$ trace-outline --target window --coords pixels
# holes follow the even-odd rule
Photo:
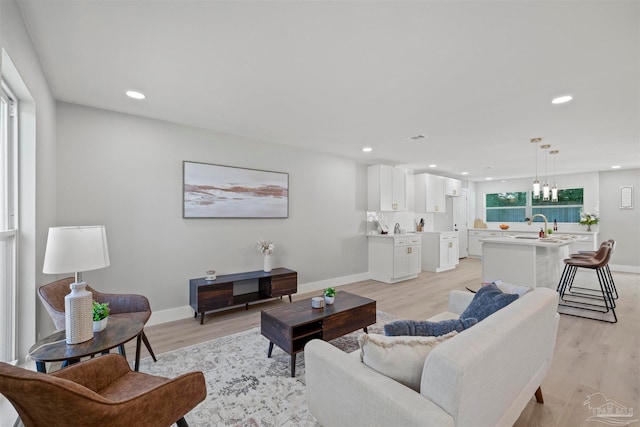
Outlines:
[[[485,195],[485,214],[487,222],[522,222],[525,218],[530,217],[536,214],[542,214],[550,221],[557,220],[557,222],[572,222],[576,223],[579,221],[580,213],[583,208],[583,188],[575,188],[571,189],[559,190],[558,195],[558,202],[544,201],[541,199],[533,199],[533,192],[527,192],[490,193]],[[538,221],[542,222],[542,218],[534,218],[535,223]]]
[[[17,253],[16,249],[17,229],[16,211],[17,187],[17,108],[15,98],[9,88],[2,82],[0,86],[0,360],[7,362],[16,360],[16,289]]]
[[[583,188],[578,188],[574,189],[558,190],[558,202],[543,201],[542,199],[533,199],[532,208],[532,214],[543,214],[550,222],[554,220],[565,223],[569,222],[578,223],[580,216],[580,212],[583,208]]]
[[[526,216],[527,202],[527,192],[511,192],[509,193],[500,193],[486,194],[486,222],[522,222]]]

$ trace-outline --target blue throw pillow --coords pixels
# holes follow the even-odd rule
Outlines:
[[[490,284],[480,288],[469,305],[460,316],[461,319],[471,318],[475,318],[480,321],[514,301],[518,298],[518,294],[510,294],[504,293],[494,284]]]
[[[447,334],[454,331],[460,332],[476,324],[478,320],[474,318],[467,318],[463,319],[457,319],[445,320],[438,322],[403,320],[394,321],[384,326],[385,335],[390,336],[439,336]]]

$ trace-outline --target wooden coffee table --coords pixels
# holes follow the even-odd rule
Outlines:
[[[361,328],[366,332],[368,326],[376,323],[376,301],[340,290],[336,295],[334,304],[317,309],[311,307],[311,299],[307,299],[261,311],[261,332],[270,342],[267,357],[271,357],[274,344],[291,356],[291,377],[295,377],[295,370],[296,354],[304,350],[305,344],[313,339],[321,339],[327,341],[334,339]]]

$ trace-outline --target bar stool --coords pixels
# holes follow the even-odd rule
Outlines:
[[[601,313],[608,313],[610,310],[613,315],[613,321],[601,318],[588,316],[572,313],[561,313],[563,314],[615,323],[617,322],[617,317],[615,311],[614,286],[607,269],[612,252],[612,244],[605,241],[593,255],[581,256],[574,256],[564,260],[565,266],[557,289],[560,297],[559,307],[568,307],[573,309],[584,310]],[[578,268],[582,268],[594,270],[597,274],[600,290],[594,289],[586,289],[589,293],[572,291],[573,283]],[[594,300],[598,303],[588,302]]]
[[[610,285],[610,289],[609,289],[612,294],[614,299],[618,299],[618,294],[608,263],[605,268],[608,280],[608,284]],[[597,251],[579,251],[578,253],[569,255],[573,258],[584,258],[593,257]],[[603,242],[602,241],[601,246],[609,245],[611,248],[611,257],[615,251],[616,241],[612,239],[608,240]],[[569,290],[573,289],[592,290],[592,289],[582,287],[572,286]]]

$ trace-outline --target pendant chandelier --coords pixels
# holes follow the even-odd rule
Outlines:
[[[556,184],[556,180],[555,173],[556,175],[555,160],[555,155],[559,153],[559,150],[551,150],[548,154],[554,155],[553,160],[553,184],[551,188],[551,201],[554,202],[558,202],[558,189]]]
[[[538,179],[537,170],[537,145],[536,145],[534,150],[535,156],[535,162],[536,166],[535,173],[535,178],[533,182],[533,198],[535,199],[539,199],[540,197],[540,184]],[[541,142],[542,138],[532,138],[530,142],[534,144]]]
[[[545,174],[544,183],[542,187],[543,199],[543,201],[549,201],[550,199],[550,187],[548,181],[547,168],[547,164],[548,150],[551,146],[547,144],[540,146],[541,149],[545,150]]]

